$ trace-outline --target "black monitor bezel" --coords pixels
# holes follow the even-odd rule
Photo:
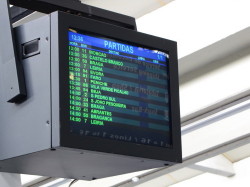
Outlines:
[[[181,145],[180,120],[179,103],[179,92],[178,71],[177,48],[177,43],[169,40],[137,32],[138,31],[131,30],[113,25],[90,19],[61,12],[58,12],[58,25],[59,71],[59,89],[60,97],[59,95],[60,121],[60,146],[65,147],[88,150],[109,153],[152,159],[170,162],[182,162]],[[85,136],[83,142],[83,137],[70,133],[68,122],[69,122],[69,105],[68,101],[69,95],[68,82],[68,32],[69,28],[76,28],[82,31],[99,35],[118,40],[123,41],[141,46],[166,52],[169,54],[169,88],[170,86],[169,95],[169,104],[171,108],[170,113],[170,120],[172,140],[172,147],[170,148],[155,147],[151,146],[112,140]]]

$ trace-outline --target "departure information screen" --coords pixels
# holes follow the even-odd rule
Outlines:
[[[113,140],[160,147],[171,147],[171,137],[169,119],[169,96],[168,92],[169,88],[168,81],[168,54],[159,50],[151,49],[98,35],[87,33],[72,29],[68,29],[68,34],[69,46],[68,44],[69,54],[68,68],[69,74],[69,117],[70,133],[84,137],[88,136]]]

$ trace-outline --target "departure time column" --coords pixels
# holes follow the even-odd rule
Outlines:
[[[69,85],[70,113],[70,121],[79,122],[81,122],[82,121],[81,116],[81,104],[82,106],[81,97],[81,71],[80,52],[80,48],[76,46],[69,46]]]

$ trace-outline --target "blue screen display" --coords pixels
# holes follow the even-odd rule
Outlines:
[[[69,62],[69,88],[70,120],[69,118],[71,132],[80,136],[89,136],[152,146],[165,147],[170,147],[171,143],[169,122],[168,67],[168,54],[158,50],[136,45],[105,37],[80,32],[70,28],[68,32]]]

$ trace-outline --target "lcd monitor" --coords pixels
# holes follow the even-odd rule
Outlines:
[[[69,21],[66,16],[61,23],[59,20],[59,43],[60,49],[59,53],[60,71],[60,106],[61,142],[62,146],[123,155],[149,158],[176,162],[180,161],[180,130],[178,84],[177,57],[176,43],[172,41],[152,36],[135,31],[115,26],[84,18],[79,23],[75,15],[75,21]]]

